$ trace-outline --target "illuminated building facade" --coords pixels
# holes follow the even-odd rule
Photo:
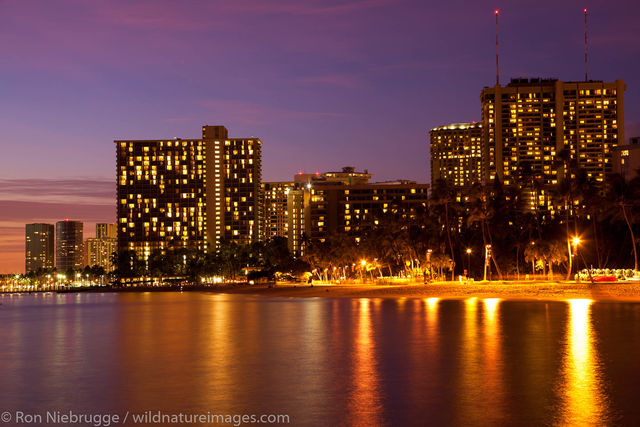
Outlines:
[[[85,265],[92,266],[96,265],[104,268],[107,273],[114,269],[112,262],[112,254],[117,251],[117,239],[116,234],[117,232],[115,224],[106,224],[96,224],[96,238],[90,238],[85,241]]]
[[[263,240],[267,240],[276,237],[287,237],[289,228],[289,211],[287,205],[289,192],[301,186],[299,183],[286,182],[266,182],[262,184],[263,189],[262,192],[264,198],[263,211]]]
[[[636,177],[640,174],[640,137],[636,137],[634,138],[630,138],[629,144],[618,146],[614,152],[614,172],[619,173],[628,181]]]
[[[288,226],[287,234],[289,251],[295,256],[299,256],[304,255],[304,237],[309,235],[309,231],[305,224],[305,219],[309,217],[309,198],[310,194],[307,188],[298,188],[289,191],[287,198]]]
[[[402,218],[414,218],[419,211],[427,209],[428,185],[409,181],[399,181],[376,183],[345,184],[341,182],[330,182],[314,181],[297,190],[289,192],[290,225],[289,242],[290,250],[295,254],[304,254],[304,237],[311,240],[323,240],[328,234],[360,232],[375,226],[383,215],[392,214]]]
[[[261,140],[253,139],[225,139],[224,144],[224,174],[223,179],[224,199],[223,203],[224,209],[223,221],[224,231],[219,233],[225,240],[241,244],[248,244],[260,240],[262,233],[261,229],[263,216],[262,208],[261,163]],[[218,200],[214,200],[217,206]]]
[[[481,182],[481,155],[482,123],[462,123],[438,127],[430,130],[430,144],[431,180],[432,184],[441,179],[447,181],[451,186],[460,187],[466,187]]]
[[[83,262],[84,258],[83,245],[83,223],[79,221],[64,220],[56,223],[56,268],[60,273],[69,269],[79,269],[84,267]]]
[[[553,79],[512,79],[507,86],[485,87],[481,94],[483,135],[482,156],[482,179],[486,184],[498,179],[506,185],[511,185],[517,182],[536,183],[535,187],[544,189],[559,182],[567,171],[565,167],[558,165],[558,154],[564,150],[596,183],[603,183],[607,174],[613,171],[613,150],[624,138],[624,91],[626,86],[622,80],[611,82],[594,81],[582,82],[564,82]],[[527,202],[530,208],[550,207],[550,198],[545,190],[533,190],[534,185],[530,183],[530,192]]]
[[[25,272],[27,273],[41,269],[50,269],[54,267],[54,251],[55,243],[54,239],[55,235],[54,225],[50,224],[37,223],[35,224],[26,224],[25,229]]]
[[[101,239],[107,238],[112,239],[117,239],[117,231],[116,224],[108,223],[97,223],[96,226],[96,238]]]
[[[249,243],[260,238],[261,200],[261,141],[255,138],[241,139],[229,139],[225,126],[202,126],[202,139],[130,140],[116,140],[117,151],[118,247],[120,251],[129,250],[134,251],[145,259],[155,250],[165,251],[169,249],[188,248],[201,250],[212,249],[223,239],[238,243]]]
[[[372,177],[366,169],[362,172],[357,172],[354,167],[346,166],[348,167],[343,167],[341,171],[319,173],[311,174],[299,173],[294,176],[294,182],[300,184],[307,184],[315,182],[336,183],[340,183],[345,185],[362,184],[368,183]]]

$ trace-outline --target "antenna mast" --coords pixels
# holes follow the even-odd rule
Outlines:
[[[496,38],[496,84],[498,87],[499,83],[499,60],[498,39],[498,20],[499,10],[497,9],[494,11],[496,23],[496,35],[495,40]]]
[[[585,54],[584,53],[585,60],[585,81],[588,81],[587,54],[587,10],[585,7],[584,12],[584,34]]]

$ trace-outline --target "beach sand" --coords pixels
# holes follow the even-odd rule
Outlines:
[[[298,298],[328,297],[333,298],[423,298],[460,299],[472,297],[489,298],[545,300],[588,299],[600,301],[640,301],[640,284],[617,283],[603,284],[596,284],[568,282],[494,282],[463,284],[456,282],[446,282],[430,284],[392,285],[379,286],[367,285],[325,285],[289,284],[243,286],[220,286],[210,290],[214,292],[234,294],[260,295],[273,297]]]

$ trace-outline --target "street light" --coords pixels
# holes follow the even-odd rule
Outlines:
[[[472,252],[472,249],[467,247],[466,252],[468,256],[468,263],[467,278],[471,277],[470,276],[470,256]]]
[[[489,244],[485,245],[485,256],[484,269],[484,273],[483,280],[486,281],[487,279],[487,268],[489,264],[491,257],[491,246],[492,245]]]
[[[577,259],[578,251],[578,247],[581,243],[581,239],[577,236],[574,236],[571,241],[571,242],[573,246],[573,256],[576,256],[576,273],[578,270]],[[591,272],[588,266],[587,265],[585,260],[581,252],[579,255],[583,262],[584,266],[587,271],[587,274],[591,283],[592,285],[593,283],[593,278],[591,274]]]

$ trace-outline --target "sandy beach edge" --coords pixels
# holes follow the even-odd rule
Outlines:
[[[418,283],[391,285],[315,284],[264,284],[248,285],[244,284],[207,286],[196,285],[153,287],[100,287],[67,289],[52,292],[65,293],[90,292],[94,293],[165,292],[197,292],[236,295],[248,295],[275,298],[373,298],[396,299],[424,299],[433,298],[444,299],[493,298],[517,300],[552,300],[587,299],[597,301],[617,301],[640,302],[640,283],[621,283],[591,284],[587,282],[527,282],[493,281],[468,283],[452,282],[440,282],[429,284]],[[39,293],[44,291],[33,291],[24,293]]]
[[[528,283],[493,282],[480,284],[460,284],[456,282],[446,282],[434,284],[386,285],[382,286],[364,285],[317,285],[295,284],[266,286],[266,285],[219,287],[210,290],[215,293],[256,295],[281,298],[376,298],[399,299],[420,299],[433,298],[446,299],[487,298],[539,300],[589,299],[599,301],[619,301],[640,302],[640,284],[599,284],[550,282],[532,284]]]

